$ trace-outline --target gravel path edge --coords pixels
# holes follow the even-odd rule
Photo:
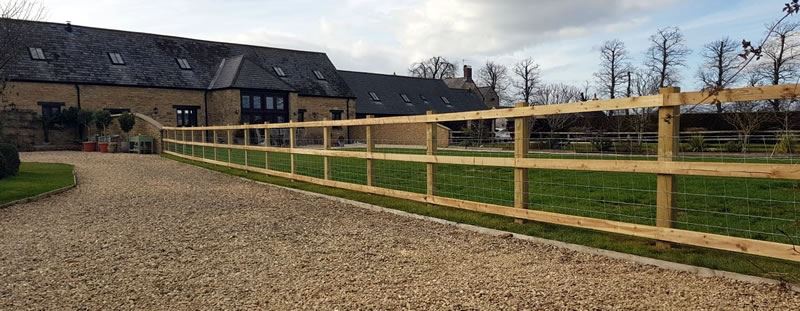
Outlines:
[[[0,204],[0,209],[7,208],[19,204],[27,203],[36,201],[56,195],[63,193],[74,188],[78,186],[78,181],[76,169],[73,164],[72,172],[73,180],[72,186],[70,185],[33,196]]]
[[[298,193],[327,199],[373,211],[382,212],[451,226],[478,233],[497,237],[512,238],[539,243],[585,253],[613,258],[675,271],[692,273],[704,278],[719,277],[755,284],[762,284],[779,285],[796,292],[800,292],[800,284],[794,284],[774,279],[685,264],[636,255],[564,242],[552,240],[468,224],[427,216],[412,213],[367,203],[330,195],[283,186],[236,176],[243,181],[279,188]],[[193,165],[194,166],[218,174],[233,176],[228,174],[204,167]]]

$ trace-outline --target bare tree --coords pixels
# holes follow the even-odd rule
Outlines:
[[[478,79],[482,84],[490,87],[498,96],[501,101],[504,97],[510,83],[510,78],[508,72],[508,68],[504,65],[489,60],[481,67],[478,73]]]
[[[530,104],[535,90],[540,81],[540,76],[539,65],[535,63],[532,58],[527,58],[515,64],[513,68],[514,79],[513,84],[517,96],[526,103]]]
[[[627,74],[630,69],[628,53],[623,42],[619,40],[615,39],[613,40],[605,41],[599,49],[601,57],[600,68],[594,75],[598,86],[598,90],[601,95],[612,99],[624,95],[623,86],[626,82],[627,78]]]
[[[631,91],[634,96],[643,96],[658,94],[658,88],[659,78],[650,71],[636,70],[631,73]],[[642,144],[643,134],[654,121],[656,108],[638,108],[636,109],[632,109],[633,113],[629,118],[627,118],[630,127],[638,136],[638,143]]]
[[[412,64],[409,69],[409,74],[412,76],[417,77],[437,79],[451,78],[455,77],[456,71],[456,67],[455,63],[441,56],[435,56],[425,60],[423,60]]]
[[[663,87],[677,84],[680,78],[679,73],[679,68],[686,66],[686,58],[692,52],[686,47],[683,35],[677,27],[667,27],[660,29],[654,34],[649,37],[650,45],[645,56],[645,67],[658,77],[658,87]]]
[[[773,24],[766,25],[768,30],[773,29],[768,34],[768,39],[761,49],[762,55],[761,61],[754,67],[757,78],[767,84],[776,85],[784,83],[793,82],[800,77],[800,24],[796,23]],[[783,129],[788,130],[791,125],[790,116],[796,101],[788,99],[776,99],[768,101],[776,120],[781,123]]]
[[[2,94],[5,87],[6,75],[6,69],[20,52],[24,47],[24,41],[30,31],[28,24],[19,22],[18,20],[41,20],[44,16],[44,9],[41,4],[36,1],[22,0],[9,0],[0,2],[0,98],[2,98]]]
[[[580,101],[581,97],[581,90],[574,86],[561,83],[553,83],[549,84],[544,84],[535,91],[533,98],[533,105],[551,105],[568,103]],[[574,122],[576,116],[573,114],[553,114],[546,117],[547,122],[551,132],[564,130]]]
[[[726,105],[727,113],[723,114],[723,119],[737,130],[739,137],[742,152],[747,152],[748,143],[751,135],[763,125],[770,117],[767,107],[768,105],[761,101],[753,101],[751,102],[736,102]],[[760,73],[756,69],[748,70],[747,83],[750,86],[757,86],[761,84]]]
[[[697,76],[704,90],[718,90],[724,88],[726,84],[735,83],[736,78],[735,74],[739,67],[739,62],[737,54],[738,44],[729,38],[726,37],[719,40],[713,41],[704,46],[701,54],[703,61],[698,70]],[[717,113],[723,113],[722,104],[718,102],[716,105]]]

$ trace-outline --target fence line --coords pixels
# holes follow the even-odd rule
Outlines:
[[[677,189],[676,175],[754,178],[785,180],[800,180],[800,167],[796,164],[726,163],[695,161],[675,161],[678,151],[680,105],[693,104],[713,104],[718,99],[724,102],[795,98],[798,94],[796,84],[725,90],[713,95],[703,92],[682,92],[677,88],[663,88],[660,95],[544,106],[519,106],[515,108],[459,113],[333,121],[295,122],[276,124],[213,126],[185,128],[164,127],[163,142],[173,147],[164,149],[167,154],[214,164],[333,187],[500,215],[512,217],[518,220],[531,220],[630,235],[660,240],[791,260],[800,261],[800,252],[793,245],[768,241],[674,228]],[[656,160],[612,160],[527,158],[530,138],[529,125],[531,117],[552,114],[616,110],[643,107],[658,107],[658,143]],[[536,210],[530,207],[528,169],[535,169],[640,173],[656,174],[656,221],[654,226]],[[513,158],[494,157],[437,155],[436,140],[437,122],[492,119],[513,117],[515,125],[514,149]],[[437,165],[458,165],[508,168],[513,170],[513,207],[441,196],[436,188]],[[425,154],[405,154],[377,152],[371,133],[373,125],[427,123]],[[375,159],[425,164],[425,192],[420,193],[374,186]],[[313,128],[323,128],[324,138],[322,149],[298,148],[295,130],[289,130],[289,148],[271,147],[267,138],[264,146],[250,144],[250,130],[264,130],[264,138],[269,137],[271,129]],[[366,151],[331,150],[330,129],[335,126],[366,126]],[[331,158],[366,159],[366,185],[333,180],[331,176]],[[323,160],[323,178],[302,175],[297,172],[297,155],[320,156]],[[270,167],[269,153],[288,154],[290,159],[288,172]],[[264,152],[264,167],[253,167],[247,154],[251,151]],[[231,161],[231,150],[244,150],[244,164],[236,164]],[[233,131],[245,130],[245,145],[233,144]],[[218,149],[227,149],[227,162],[218,160]],[[224,145],[218,140],[217,131],[227,132]],[[214,159],[207,159],[206,148],[213,149]],[[214,142],[207,142],[207,131],[213,132]],[[202,147],[203,157],[196,156],[196,147]],[[202,142],[197,142],[195,132],[202,132]]]

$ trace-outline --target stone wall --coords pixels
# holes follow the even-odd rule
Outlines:
[[[0,142],[5,142],[15,144],[22,151],[45,150],[71,150],[79,148],[77,130],[56,125],[48,132],[49,141],[45,143],[45,134],[42,122],[38,112],[33,110],[27,110],[5,111],[0,111]]]
[[[209,125],[228,125],[239,124],[241,119],[240,112],[241,103],[240,92],[238,89],[227,89],[223,90],[211,91],[208,95],[208,110],[209,114],[208,119]],[[200,124],[205,124],[202,122],[197,122]]]
[[[332,120],[332,110],[341,110],[343,119],[355,119],[355,101],[351,99],[322,97],[298,96],[290,96],[290,118],[294,121],[298,121],[298,109],[305,109],[304,118],[305,121],[321,121],[324,119]],[[308,128],[298,131],[298,144],[322,144],[323,128]],[[347,141],[349,136],[348,127],[339,127],[331,130],[332,141]]]
[[[426,124],[422,123],[417,123],[413,124],[399,124],[377,125],[372,126],[373,138],[376,144],[405,145],[410,145],[425,146],[427,137]],[[442,125],[438,125],[437,134],[437,143],[438,147],[449,147],[450,129]],[[350,129],[352,140],[358,142],[365,142],[366,138],[365,126],[357,126]]]

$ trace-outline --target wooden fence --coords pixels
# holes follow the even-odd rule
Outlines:
[[[791,260],[800,262],[800,249],[789,244],[672,228],[676,189],[675,176],[682,175],[800,180],[800,164],[727,163],[677,161],[680,107],[686,105],[796,98],[800,90],[797,85],[786,85],[730,89],[711,94],[704,92],[682,92],[677,88],[663,88],[659,95],[540,106],[519,105],[514,108],[456,113],[377,118],[273,124],[241,125],[199,127],[165,127],[162,137],[163,142],[172,145],[235,149],[273,153],[288,153],[291,159],[289,172],[232,163],[228,161],[178,153],[165,148],[164,153],[194,160],[327,186],[421,202],[511,217],[520,220],[530,220],[648,238],[658,240]],[[566,159],[528,158],[530,118],[534,116],[642,108],[658,107],[658,161],[613,159]],[[528,209],[528,169],[544,169],[613,172],[646,173],[657,174],[655,226],[578,216]],[[438,122],[511,118],[515,121],[514,158],[468,156],[453,156],[437,155],[436,131]],[[439,164],[449,164],[512,168],[514,173],[514,207],[451,198],[437,195],[435,169]],[[232,144],[232,132],[243,129],[246,137],[251,130],[261,131],[268,137],[271,129],[321,128],[328,134],[332,127],[365,126],[367,139],[365,151],[331,150],[330,137],[326,134],[323,149],[296,148],[295,130],[289,130],[289,148],[249,144],[247,136],[243,145]],[[401,154],[376,152],[371,134],[373,125],[423,123],[427,124],[426,154]],[[427,193],[417,193],[374,186],[374,160],[386,160],[425,163]],[[366,185],[332,180],[330,157],[366,159]],[[320,178],[296,174],[295,155],[311,155],[324,157],[324,176]],[[216,136],[219,131],[227,133],[226,144],[220,144]]]

